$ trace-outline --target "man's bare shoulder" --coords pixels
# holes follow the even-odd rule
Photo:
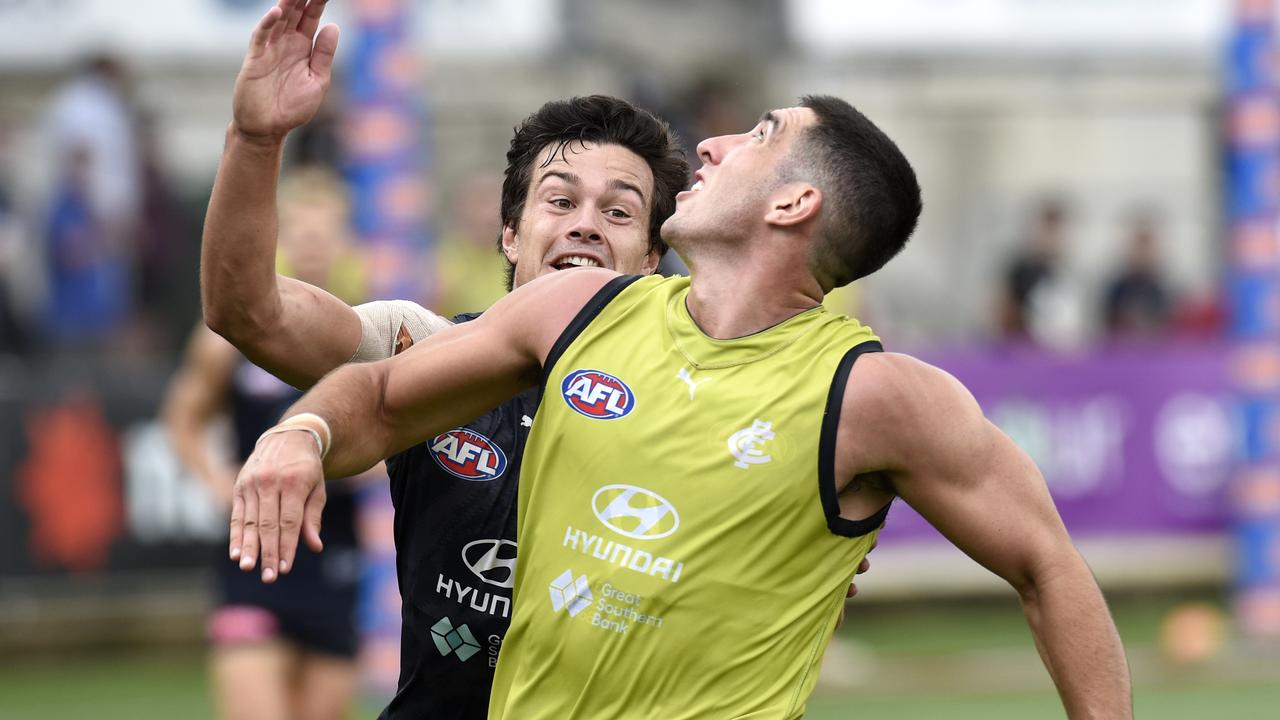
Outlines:
[[[964,432],[982,419],[982,414],[971,394],[957,379],[945,371],[911,356],[897,353],[868,353],[860,357],[850,375],[843,399],[840,432],[857,450],[858,454],[877,465],[895,465],[936,442]]]
[[[536,353],[540,361],[548,355],[555,342],[587,303],[619,274],[610,270],[593,268],[579,268],[553,273],[539,277],[517,288],[499,300],[475,321],[467,324],[486,329],[494,328],[517,344]]]
[[[967,394],[962,385],[946,371],[912,356],[899,353],[883,352],[860,355],[850,375],[845,394],[846,405],[851,401],[864,410],[876,409],[893,415],[918,412],[925,407],[936,407],[937,403],[955,399],[956,394]]]
[[[600,268],[577,268],[541,276],[517,288],[494,304],[492,308],[483,315],[482,319],[496,314],[526,316],[533,312],[557,318],[567,313],[566,325],[579,310],[609,282],[620,275],[616,272]]]

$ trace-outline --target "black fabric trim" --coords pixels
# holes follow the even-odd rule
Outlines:
[[[829,392],[820,433],[818,468],[819,493],[829,529],[834,534],[849,537],[858,537],[874,531],[884,522],[889,510],[892,500],[870,517],[860,520],[850,520],[840,516],[834,473],[836,443],[844,394],[853,365],[862,354],[868,352],[882,352],[884,347],[877,341],[867,341],[849,349],[838,364]]]
[[[542,384],[544,391],[551,372],[561,356],[594,319],[606,305],[627,287],[643,277],[639,275],[621,275],[609,281],[586,303],[557,339],[544,362]]]

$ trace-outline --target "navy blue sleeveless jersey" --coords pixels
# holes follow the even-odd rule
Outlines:
[[[358,648],[354,617],[359,575],[359,557],[356,534],[356,505],[353,491],[341,481],[330,484],[322,517],[321,536],[325,543],[325,552],[316,555],[300,542],[292,570],[272,585],[263,584],[256,573],[244,573],[219,550],[219,605],[245,605],[267,609],[277,618],[281,635],[303,649],[349,658],[355,658]],[[249,457],[260,434],[279,422],[282,415],[302,394],[245,359],[235,369],[230,390],[230,406],[238,460],[243,461]]]
[[[539,391],[532,388],[472,422],[405,450],[387,461],[393,503],[398,582],[402,598],[401,666],[397,693],[380,717],[387,720],[428,719],[485,719],[498,653],[509,624],[514,565],[519,471],[524,448],[539,401]],[[452,318],[455,323],[473,320],[478,312]]]

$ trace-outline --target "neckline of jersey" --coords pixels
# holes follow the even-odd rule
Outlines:
[[[718,339],[706,335],[692,318],[687,306],[689,287],[686,283],[684,288],[673,294],[667,304],[665,315],[666,329],[675,347],[693,369],[704,370],[720,369],[753,363],[767,358],[787,348],[821,325],[817,320],[827,311],[822,304],[803,311],[774,325],[747,336],[730,339]],[[717,356],[723,358],[712,362],[698,358]]]

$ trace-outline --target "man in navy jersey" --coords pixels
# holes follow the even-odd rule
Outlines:
[[[205,322],[262,367],[299,387],[308,387],[343,362],[385,359],[451,322],[413,303],[399,300],[352,307],[321,289],[275,274],[276,186],[284,137],[314,116],[327,89],[338,35],[336,26],[319,27],[323,1],[281,0],[257,26],[234,90],[233,115],[205,224],[201,273]],[[515,539],[517,483],[525,442],[537,409],[538,395],[529,391],[474,421],[388,459],[395,516],[398,579],[402,598],[401,667],[398,690],[382,717],[472,718],[486,715],[495,658],[509,622]],[[520,124],[509,147],[501,201],[501,249],[508,262],[508,288],[572,267],[603,267],[629,274],[652,274],[665,248],[657,231],[675,208],[675,194],[688,183],[688,163],[667,124],[620,99],[597,96],[548,103]],[[266,583],[289,571],[291,556],[260,567]],[[304,529],[309,545],[320,548],[319,528]]]

